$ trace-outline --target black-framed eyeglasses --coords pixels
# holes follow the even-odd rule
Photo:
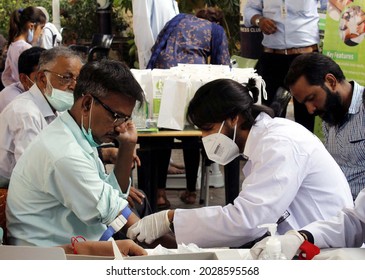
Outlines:
[[[48,72],[53,74],[57,76],[58,77],[61,84],[67,86],[65,85],[70,85],[71,83],[76,82],[77,78],[72,75],[63,75],[53,71],[49,70],[43,70],[44,72]]]
[[[115,119],[113,123],[116,126],[118,126],[132,119],[131,116],[124,116],[119,114],[114,111],[108,106],[105,104],[98,98],[93,95],[92,96],[96,101],[102,105],[102,107],[110,113],[112,114],[112,115]]]

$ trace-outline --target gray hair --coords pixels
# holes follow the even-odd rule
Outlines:
[[[42,53],[39,60],[39,70],[43,70],[51,68],[54,66],[58,57],[62,57],[70,59],[74,59],[72,58],[79,59],[83,65],[83,61],[81,57],[78,53],[73,50],[69,49],[70,48],[59,46],[61,47],[55,47],[47,50]]]

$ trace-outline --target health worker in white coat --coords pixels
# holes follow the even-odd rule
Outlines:
[[[364,245],[365,239],[365,188],[358,195],[355,201],[355,206],[352,208],[345,208],[336,215],[330,219],[318,221],[312,223],[297,231],[292,230],[287,232],[285,235],[277,236],[280,239],[282,247],[282,251],[288,259],[292,259],[298,252],[304,241],[307,241],[315,245],[320,248],[358,248]],[[267,239],[264,239],[256,244],[250,251],[253,258],[258,260],[266,246]],[[339,250],[332,253],[332,259],[348,259],[348,257],[344,251]]]
[[[168,21],[180,13],[177,2],[174,0],[132,0],[133,18],[133,29],[135,37],[135,41],[137,48],[139,64],[139,69],[145,69],[151,57],[151,49],[155,42],[158,35]]]
[[[284,118],[274,118],[270,108],[254,104],[257,100],[258,92],[254,79],[250,79],[246,86],[230,79],[218,79],[203,85],[196,93],[189,105],[187,115],[190,122],[202,130],[204,148],[209,159],[223,165],[241,155],[247,160],[243,168],[244,180],[242,186],[242,190],[232,204],[191,209],[166,210],[147,216],[128,229],[127,237],[148,243],[174,228],[177,243],[194,243],[200,247],[238,247],[262,236],[266,232],[259,225],[278,222],[278,233],[284,233],[292,229],[299,229],[316,220],[329,218],[345,207],[353,207],[353,202],[348,183],[340,168],[317,137],[300,124]],[[285,212],[285,218],[278,221]]]

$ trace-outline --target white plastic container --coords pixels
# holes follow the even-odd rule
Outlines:
[[[266,243],[266,247],[262,254],[260,255],[259,259],[264,260],[287,260],[286,256],[282,253],[281,248],[281,243],[279,239],[277,238],[276,233],[277,229],[277,225],[278,224],[275,223],[271,224],[264,224],[257,227],[262,228],[267,228],[271,235]]]

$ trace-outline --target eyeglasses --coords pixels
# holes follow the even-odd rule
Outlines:
[[[111,113],[114,118],[115,118],[113,124],[116,126],[118,126],[132,119],[131,116],[123,116],[119,114],[114,111],[108,106],[102,102],[101,102],[99,98],[98,98],[93,95],[92,96],[96,101],[102,105],[102,107],[110,113]]]
[[[44,72],[48,72],[53,74],[57,76],[58,77],[61,84],[65,86],[68,85],[69,85],[74,82],[76,82],[77,77],[75,77],[72,75],[62,75],[53,71],[47,70],[43,70]]]

